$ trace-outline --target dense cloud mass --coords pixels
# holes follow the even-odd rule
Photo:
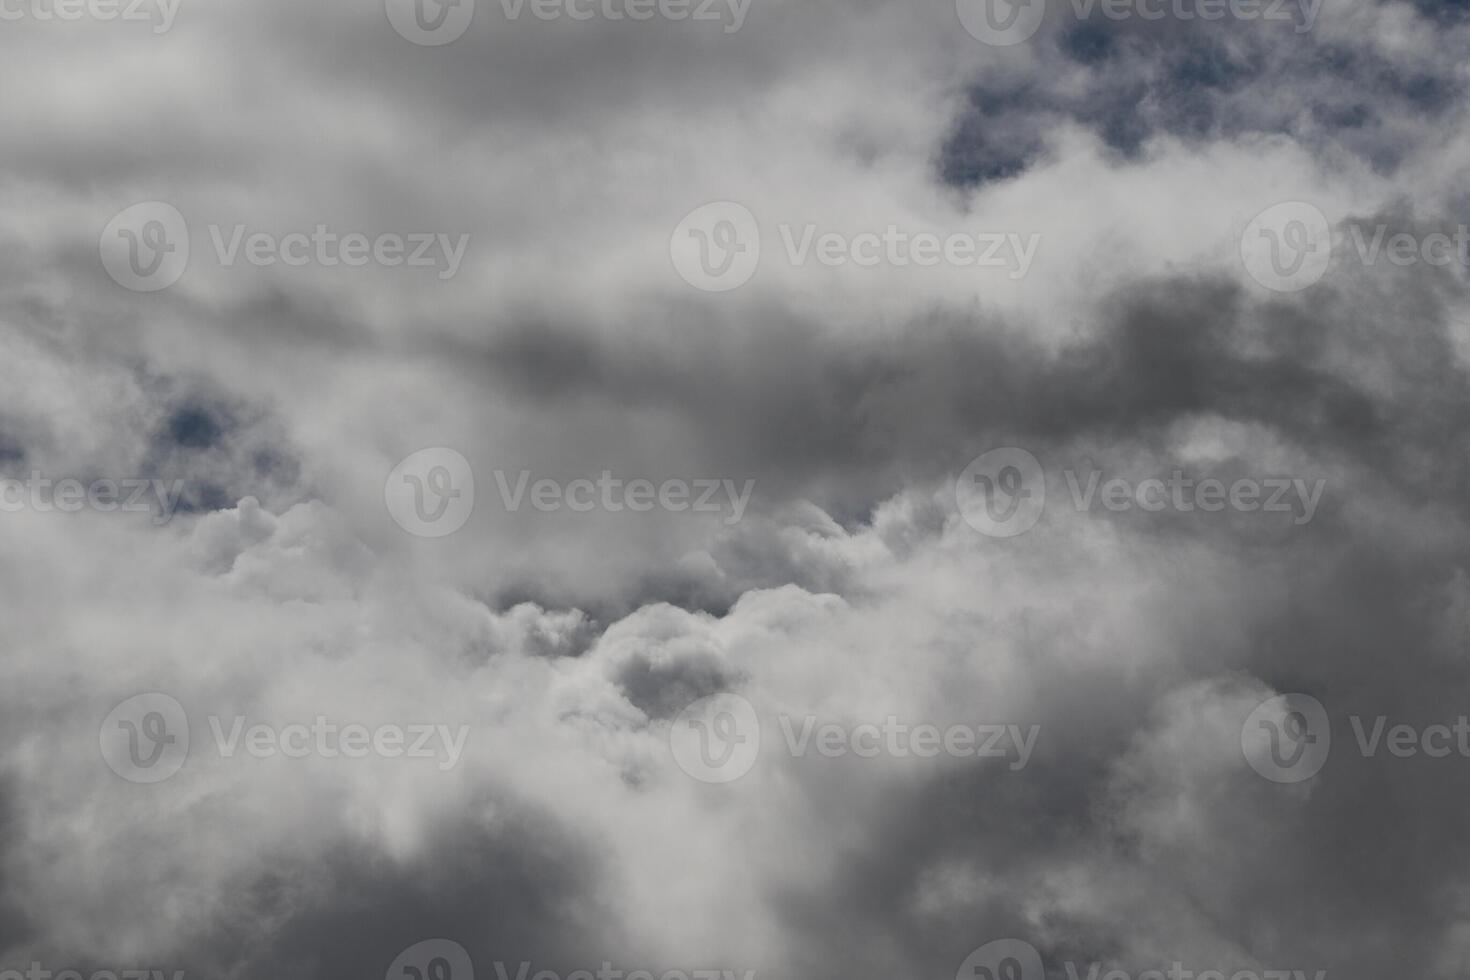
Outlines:
[[[124,976],[377,980],[950,980],[1452,980],[1470,965],[1470,362],[1470,12],[1458,0],[311,0],[0,0],[0,980]]]

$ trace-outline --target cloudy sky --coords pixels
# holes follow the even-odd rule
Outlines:
[[[1469,7],[1449,0],[0,0],[0,980],[157,975],[281,980],[699,980],[1158,980],[1172,968],[1203,980],[1462,978],[1470,969],[1470,291]]]

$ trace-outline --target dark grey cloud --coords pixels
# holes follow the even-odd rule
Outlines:
[[[237,885],[241,900],[215,929],[199,934],[181,955],[201,972],[236,972],[334,980],[383,975],[399,953],[424,939],[447,938],[462,944],[477,964],[476,975],[497,976],[491,964],[504,959],[513,976],[523,958],[550,969],[573,969],[613,941],[597,899],[603,873],[590,845],[559,828],[553,815],[532,813],[511,801],[484,801],[483,807],[501,812],[494,831],[469,815],[444,821],[433,849],[420,860],[403,865],[361,846],[345,842],[303,865],[284,861]]]

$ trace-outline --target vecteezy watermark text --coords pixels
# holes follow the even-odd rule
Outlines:
[[[881,266],[931,268],[943,266],[966,269],[1003,270],[1009,279],[1020,279],[1028,273],[1041,242],[1041,234],[966,230],[946,232],[907,229],[891,223],[879,230],[853,232],[824,229],[812,222],[799,226],[784,222],[776,226],[787,264],[796,269],[814,263],[830,268],[848,266],[869,269]],[[697,208],[681,221],[670,238],[670,255],[676,272],[689,284],[708,293],[736,289],[754,277],[762,256],[762,234],[758,221],[748,208],[733,202],[714,202]]]
[[[385,724],[340,723],[318,714],[312,721],[281,724],[258,722],[250,724],[246,715],[209,715],[208,722],[215,750],[222,759],[232,759],[241,751],[254,759],[285,758],[363,759],[372,756],[385,759],[435,760],[440,771],[452,770],[461,757],[469,734],[469,725],[452,726],[437,723]],[[177,699],[157,691],[130,697],[113,708],[99,728],[99,745],[105,762],[117,775],[136,783],[159,783],[180,771],[190,752],[190,726],[187,712]]]
[[[383,233],[336,232],[324,224],[283,234],[251,229],[245,223],[211,224],[207,228],[218,267],[231,268],[242,262],[256,268],[317,266],[325,268],[402,268],[433,270],[440,281],[452,279],[461,267],[470,238],[467,233],[456,236],[441,232]],[[164,202],[154,201],[134,205],[117,214],[104,228],[99,246],[102,263],[109,275],[121,285],[136,292],[154,292],[175,285],[185,273],[191,257],[191,237],[187,221],[178,209]]]
[[[643,514],[657,509],[670,512],[728,513],[723,519],[724,524],[733,525],[741,520],[756,485],[756,480],[748,479],[738,488],[735,480],[715,478],[666,480],[657,485],[646,479],[624,480],[603,469],[596,481],[583,478],[565,482],[543,478],[532,483],[530,470],[521,470],[515,475],[513,484],[508,472],[496,469],[494,476],[501,501],[508,512],[517,512],[526,500],[528,485],[530,505],[540,513],[556,513],[564,508],[575,513],[587,513],[599,509],[614,513],[626,510]]]
[[[1323,0],[1069,0],[1070,11],[1079,23],[1088,21],[1095,9],[1111,21],[1137,20],[1153,22],[1168,19],[1183,21],[1254,21],[1291,23],[1298,34],[1311,31]],[[994,46],[1011,46],[1028,40],[1039,30],[1045,17],[1048,0],[956,0],[956,10],[961,24],[972,37]]]
[[[731,526],[741,521],[757,484],[753,478],[740,483],[728,478],[665,479],[657,483],[645,478],[626,479],[606,469],[597,476],[564,481],[536,476],[529,470],[510,471],[498,468],[492,473],[500,502],[507,512],[514,513],[528,505],[538,513],[649,512],[724,514],[723,523]],[[385,482],[384,499],[391,518],[402,528],[417,537],[434,538],[449,535],[463,527],[475,509],[476,479],[469,461],[460,452],[443,446],[415,452],[396,465]]]
[[[184,980],[185,974],[183,970],[171,971],[156,968],[84,971],[72,969],[51,970],[34,960],[26,971],[12,968],[0,968],[0,980]]]
[[[310,757],[359,759],[374,755],[382,758],[437,759],[441,770],[452,769],[460,759],[470,728],[462,724],[455,729],[443,724],[387,724],[372,726],[351,723],[338,724],[319,714],[310,724],[291,723],[280,726],[257,722],[246,729],[246,716],[234,715],[226,732],[221,716],[210,716],[209,723],[216,747],[222,758],[233,758],[241,747],[251,757],[261,759],[276,757],[299,759]]]
[[[518,20],[526,8],[539,20],[548,21],[565,19],[576,21],[604,20],[609,21],[649,21],[654,19],[720,23],[725,34],[739,32],[748,14],[752,0],[498,0],[507,20]]]
[[[1177,960],[1167,965],[1134,973],[1097,962],[1062,961],[1063,971],[1069,980],[1200,980],[1326,980],[1327,970],[1311,972],[1299,969],[1271,970],[1245,970],[1189,967]],[[973,950],[956,971],[956,980],[1045,980],[1047,974],[1041,956],[1034,946],[1024,940],[1008,938],[991,941]]]
[[[1271,696],[1254,708],[1241,727],[1241,747],[1248,764],[1265,778],[1278,783],[1297,783],[1315,776],[1325,764],[1333,744],[1331,721],[1324,706],[1317,698],[1300,692]],[[1397,723],[1387,714],[1370,716],[1357,713],[1347,716],[1355,748],[1364,759],[1375,759],[1383,753],[1395,759],[1425,758],[1441,759],[1453,756],[1470,760],[1470,716],[1460,714],[1452,721],[1444,719],[1427,724]]]
[[[898,716],[888,716],[882,724],[860,723],[849,725],[831,722],[819,724],[816,716],[806,716],[797,730],[791,716],[782,715],[778,721],[788,753],[796,757],[806,755],[811,748],[824,758],[839,758],[847,755],[867,759],[885,756],[896,758],[935,758],[941,755],[956,757],[1003,758],[1014,756],[1008,767],[1014,771],[1025,767],[1034,749],[1041,726],[1035,723],[1025,729],[1015,724],[958,724],[943,726],[928,724],[909,725],[899,721]]]
[[[230,237],[226,241],[221,225],[210,225],[209,230],[219,265],[231,268],[241,257],[252,266],[268,267],[278,264],[298,268],[313,264],[329,268],[340,266],[359,268],[371,265],[387,268],[400,267],[434,269],[442,281],[452,278],[460,268],[470,236],[462,233],[456,240],[443,233],[380,234],[372,237],[361,233],[336,234],[320,223],[310,232],[289,233],[282,236],[258,231],[247,234],[247,225],[237,224],[230,229]]]
[[[1280,970],[1225,970],[1205,969],[1196,971],[1185,967],[1182,961],[1174,961],[1165,969],[1146,969],[1133,974],[1120,969],[1104,969],[1102,964],[1094,962],[1086,964],[1085,974],[1073,961],[1065,961],[1064,967],[1069,980],[1310,980],[1326,980],[1327,970],[1319,970],[1310,973],[1302,969]]]
[[[1188,476],[1181,468],[1164,475],[1136,480],[1120,477],[1106,478],[1102,469],[1089,465],[1082,468],[1067,468],[1063,473],[1073,509],[1090,513],[1100,508],[1110,512],[1141,511],[1155,514],[1164,511],[1217,513],[1223,511],[1289,514],[1293,525],[1304,525],[1313,519],[1325,488],[1325,479],[1309,480],[1290,477],[1243,477],[1227,482],[1217,478]],[[955,490],[959,513],[970,526],[991,537],[1012,537],[1030,530],[1041,519],[1047,503],[1047,479],[1041,463],[1031,452],[1017,447],[1001,447],[978,456],[960,473]]]
[[[526,12],[539,21],[647,22],[656,19],[674,22],[718,23],[725,34],[733,34],[743,27],[752,0],[499,0],[501,12],[507,21],[519,21]],[[475,16],[477,0],[385,0],[387,16],[394,30],[405,39],[426,47],[443,46],[459,39],[470,28]]]
[[[74,22],[86,19],[104,22],[120,21],[133,22],[147,22],[153,25],[153,33],[160,35],[170,31],[183,0],[0,0],[0,22],[15,22],[25,20],[40,22]]]
[[[978,758],[1007,760],[1010,771],[1024,769],[1033,754],[1042,727],[1038,724],[959,723],[955,724],[908,723],[891,714],[881,722],[826,721],[817,716],[781,714],[775,718],[785,753],[793,759],[815,754],[823,758],[894,759]],[[759,757],[764,727],[753,705],[741,695],[724,693],[702,698],[685,707],[673,721],[669,734],[672,755],[679,767],[694,778],[711,783],[731,782],[750,771]]]
[[[1090,511],[1099,503],[1108,511],[1121,512],[1134,508],[1154,513],[1166,510],[1217,512],[1227,509],[1244,512],[1288,513],[1296,525],[1309,523],[1315,513],[1326,482],[1321,478],[1309,486],[1305,479],[1281,477],[1237,479],[1229,483],[1213,478],[1198,479],[1185,476],[1182,470],[1175,469],[1167,479],[1149,478],[1134,483],[1124,478],[1109,479],[1098,489],[1102,471],[1096,469],[1088,470],[1086,484],[1080,483],[1077,471],[1069,469],[1065,474],[1072,503],[1077,510]]]
[[[532,964],[528,961],[521,961],[513,973],[505,962],[495,961],[494,966],[497,980],[754,980],[757,972],[754,968],[741,971],[722,969],[669,970],[656,972],[642,969],[624,970],[616,967],[609,961],[604,961],[595,971],[583,969],[569,971],[565,975],[549,969],[542,969],[532,972]]]
[[[74,513],[89,510],[105,513],[124,512],[154,514],[154,524],[163,525],[173,518],[182,497],[186,481],[176,479],[170,483],[149,478],[99,479],[86,482],[73,478],[51,479],[34,470],[27,479],[0,478],[0,513],[16,513],[24,511]]]
[[[1240,243],[1241,258],[1247,271],[1256,282],[1272,291],[1286,293],[1304,290],[1322,279],[1335,255],[1369,268],[1385,261],[1398,268],[1422,264],[1437,268],[1470,266],[1470,226],[1459,224],[1453,230],[1418,233],[1391,230],[1389,223],[1345,222],[1345,235],[1335,236],[1327,216],[1313,204],[1290,200],[1268,208],[1256,215],[1243,230]]]
[[[415,943],[399,954],[390,965],[383,980],[474,980],[474,966],[467,950],[459,943],[451,939],[437,938]]]

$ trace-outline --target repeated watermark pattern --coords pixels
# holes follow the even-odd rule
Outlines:
[[[461,268],[471,236],[441,232],[375,233],[334,230],[324,223],[282,234],[258,230],[239,222],[228,225],[212,223],[207,226],[208,238],[217,265],[226,270],[242,264],[257,268],[286,267],[355,268],[403,268],[427,270],[441,281],[452,279]],[[174,286],[185,274],[191,258],[191,236],[188,221],[176,207],[160,200],[135,204],[114,215],[102,232],[99,247],[103,267],[115,282],[135,292],[155,292]]]
[[[721,515],[726,526],[741,522],[756,487],[756,481],[713,477],[665,479],[657,483],[646,478],[624,478],[607,469],[596,475],[564,481],[537,476],[530,470],[511,471],[497,468],[492,474],[499,503],[507,513],[516,513],[527,507],[541,514],[606,512],[615,514],[661,512]],[[472,466],[462,453],[446,447],[436,447],[415,452],[395,466],[385,482],[384,499],[391,518],[402,528],[417,537],[432,538],[448,536],[463,527],[475,510],[476,482]]]
[[[413,453],[396,465],[384,483],[384,500],[390,516],[404,531],[421,538],[438,538],[453,534],[466,524],[475,509],[476,484],[473,469],[467,458],[456,450],[445,447],[433,447]]]
[[[1266,699],[1251,712],[1242,726],[1240,735],[1242,752],[1249,765],[1263,777],[1277,783],[1299,783],[1316,776],[1325,765],[1334,743],[1331,722],[1324,706],[1317,698],[1301,693],[1287,693]],[[1463,715],[1426,724],[1413,724],[1393,719],[1389,714],[1366,715],[1357,712],[1347,717],[1352,736],[1351,746],[1364,758],[1409,759],[1419,757],[1431,759],[1457,758],[1470,760],[1470,716]]]
[[[1289,201],[1274,205],[1255,216],[1242,232],[1240,243],[1241,257],[1247,271],[1262,286],[1277,292],[1295,292],[1307,288],[1322,278],[1330,264],[1332,253],[1332,231],[1326,216],[1315,206],[1302,202]]]
[[[530,471],[522,470],[513,475],[498,469],[493,473],[501,502],[507,512],[518,512],[526,501],[539,513],[555,513],[564,509],[577,513],[588,513],[594,511],[647,513],[656,509],[672,513],[682,512],[724,514],[723,523],[732,525],[740,522],[756,485],[756,480],[747,479],[741,487],[734,480],[717,478],[669,479],[656,485],[648,479],[623,480],[604,469],[596,479],[580,478],[565,483],[547,478],[533,480]]]
[[[1264,778],[1279,783],[1299,782],[1315,776],[1326,762],[1331,746],[1331,729],[1325,709],[1316,698],[1303,694],[1283,694],[1265,700],[1254,709],[1243,724],[1240,735],[1241,749],[1249,765]]]
[[[1079,22],[1088,21],[1095,12],[1110,21],[1135,20],[1149,22],[1166,20],[1211,22],[1224,20],[1291,24],[1297,34],[1309,32],[1315,24],[1323,0],[1068,0],[1064,8]],[[974,38],[992,46],[1005,47],[1022,43],[1034,36],[1044,22],[1048,0],[956,0],[956,11],[962,26]]]
[[[33,471],[26,479],[0,478],[0,514],[11,514],[29,511],[40,513],[78,513],[85,510],[103,513],[151,513],[156,525],[167,524],[176,513],[183,496],[186,482],[180,479],[167,482],[160,479],[139,477],[116,479],[107,478],[84,481],[76,478],[48,478],[39,471]]]
[[[961,269],[994,271],[1013,280],[1023,278],[1031,268],[1041,243],[1040,233],[958,230],[943,233],[930,229],[908,229],[895,224],[858,232],[825,229],[814,223],[797,225],[785,221],[776,226],[781,252],[790,268],[803,268],[814,264],[829,268],[934,268],[944,266]],[[763,253],[763,236],[759,222],[747,206],[720,200],[698,207],[679,222],[670,238],[670,256],[676,272],[688,284],[705,292],[726,292],[744,285],[756,275]]]
[[[33,961],[25,971],[14,968],[0,968],[0,980],[184,980],[187,971],[152,968],[110,970],[106,969],[86,971],[66,968],[53,970],[37,961]]]
[[[815,715],[804,716],[798,729],[790,716],[783,715],[778,720],[787,751],[793,756],[803,756],[812,751],[825,758],[838,758],[848,755],[868,759],[884,756],[895,758],[935,758],[942,754],[957,758],[1012,758],[1008,767],[1014,771],[1025,767],[1034,749],[1041,725],[1033,724],[1026,728],[1012,724],[960,724],[941,726],[931,724],[907,725],[894,716],[887,716],[882,723],[843,724],[832,722],[819,723]]]
[[[632,969],[616,966],[610,961],[602,961],[596,968],[574,969],[565,973],[538,966],[528,959],[516,962],[496,960],[492,964],[495,980],[755,980],[757,971],[753,969],[735,970],[724,968],[655,971],[646,969]],[[469,954],[460,943],[447,939],[431,939],[414,944],[397,956],[386,973],[385,980],[474,980],[474,968]]]
[[[156,35],[166,34],[173,27],[183,0],[0,0],[0,22],[72,23],[85,20],[107,22],[148,23]]]
[[[1178,959],[1165,965],[1132,972],[1095,961],[1083,962],[1067,960],[1061,963],[1062,971],[1069,980],[1326,980],[1327,970],[1202,968],[1198,965],[1187,966]],[[991,941],[973,950],[956,971],[956,980],[1046,980],[1048,974],[1039,951],[1030,943],[1022,939],[1006,938]],[[1057,975],[1054,967],[1051,976]]]
[[[984,723],[942,724],[905,722],[894,714],[873,722],[831,721],[812,715],[779,714],[775,719],[782,749],[788,757],[925,759],[946,758],[1006,760],[1010,771],[1022,770],[1029,762],[1041,731],[1040,724]],[[728,783],[746,774],[757,764],[763,742],[763,725],[755,708],[747,698],[728,692],[704,697],[683,708],[670,725],[669,738],[673,759],[684,772],[704,783]]]
[[[433,761],[441,772],[453,769],[461,759],[470,731],[468,724],[455,727],[440,723],[379,724],[345,723],[319,714],[309,721],[278,723],[250,720],[246,715],[208,715],[208,728],[216,755],[227,760],[242,756],[258,759],[400,759]],[[131,782],[145,784],[161,782],[179,773],[189,756],[191,728],[187,712],[179,700],[160,692],[147,692],[122,701],[103,719],[98,735],[102,758],[117,775]]]
[[[657,20],[718,26],[722,34],[733,34],[743,28],[752,0],[497,0],[498,12],[506,21],[515,22],[527,17],[538,21],[597,22],[646,22]],[[384,0],[387,18],[394,30],[403,38],[423,47],[440,47],[458,40],[470,29],[476,15],[477,0]]]
[[[1087,964],[1087,973],[1082,973],[1076,964],[1071,961],[1064,963],[1069,980],[1326,980],[1327,970],[1308,971],[1301,969],[1224,970],[1212,969],[1197,970],[1185,967],[1182,961],[1174,961],[1165,968],[1145,969],[1133,973],[1115,968],[1104,970],[1102,964],[1096,963]]]
[[[468,951],[459,943],[451,939],[437,938],[415,943],[399,954],[390,965],[383,980],[474,980],[474,967]]]
[[[1291,293],[1307,289],[1322,279],[1335,255],[1368,268],[1383,263],[1398,267],[1422,265],[1438,268],[1470,266],[1470,226],[1458,224],[1452,232],[1434,231],[1421,234],[1391,230],[1389,223],[1346,222],[1336,237],[1326,215],[1315,205],[1300,201],[1289,201],[1274,205],[1254,217],[1243,230],[1240,243],[1241,255],[1246,270],[1257,283],[1274,292]]]
[[[1105,511],[1119,513],[1136,510],[1148,513],[1235,512],[1289,515],[1290,523],[1300,527],[1315,517],[1327,480],[1279,476],[1238,478],[1231,481],[1189,475],[1181,469],[1138,480],[1109,475],[1099,467],[1067,467],[1063,473],[1068,503],[1079,512]],[[955,493],[959,513],[971,527],[990,537],[1011,538],[1030,530],[1041,520],[1048,502],[1046,474],[1037,456],[1020,447],[999,447],[971,460],[957,479]]]
[[[644,969],[627,970],[614,966],[611,961],[604,961],[595,969],[575,969],[563,974],[551,969],[535,969],[530,961],[522,961],[514,966],[497,960],[494,964],[496,980],[755,980],[757,970],[705,969],[652,971]]]

